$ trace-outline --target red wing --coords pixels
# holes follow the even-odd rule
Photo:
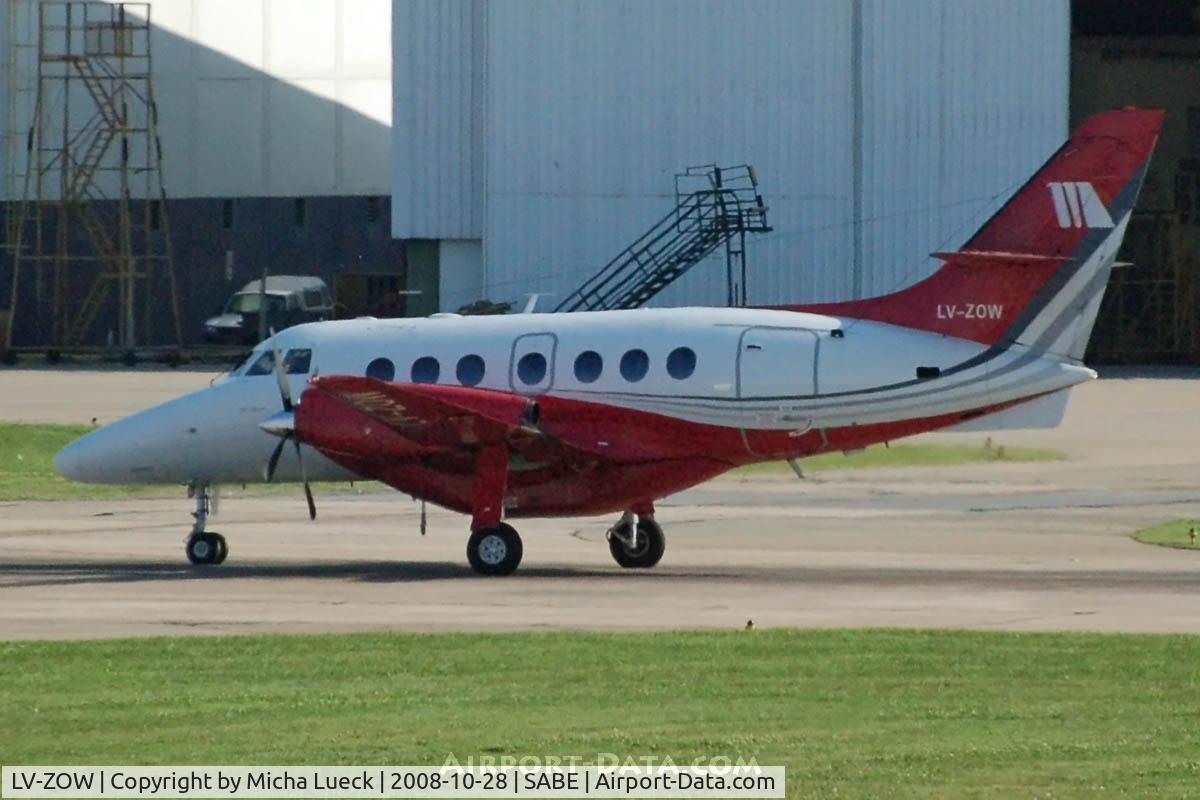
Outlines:
[[[532,398],[504,391],[429,384],[389,383],[366,377],[328,376],[313,379],[298,406],[296,424],[302,438],[322,449],[351,455],[400,457],[477,448],[482,445],[502,442],[531,461],[616,462],[650,462],[706,455],[710,458],[718,439],[730,436],[732,431],[641,411],[558,397]]]

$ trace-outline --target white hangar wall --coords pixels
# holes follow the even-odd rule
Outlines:
[[[213,198],[381,195],[390,194],[391,106],[391,0],[149,0],[155,98],[158,103],[167,192],[174,198]],[[32,105],[33,50],[24,50],[16,60],[6,57],[13,43],[36,43],[35,0],[6,0],[0,19],[0,63],[20,63],[20,74],[0,76],[0,117],[10,117],[9,91],[16,89],[15,120],[4,119],[5,146],[1,158],[20,157]],[[15,150],[7,139],[19,137]]]
[[[762,0],[751,5],[703,0],[622,1],[548,0],[486,5],[478,0],[395,0],[394,9],[393,233],[396,237],[451,240],[442,266],[443,309],[481,297],[518,301],[525,292],[549,292],[551,306],[673,207],[673,174],[691,164],[755,165],[775,231],[749,242],[749,300],[754,303],[838,299],[889,290],[927,274],[932,250],[957,246],[1061,141],[1067,130],[1069,11],[1067,0],[990,0],[966,4],[952,0]],[[713,257],[654,300],[655,305],[725,302],[723,259]]]

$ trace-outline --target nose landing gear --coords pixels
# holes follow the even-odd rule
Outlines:
[[[221,564],[227,556],[228,550],[226,539],[220,534],[213,531],[190,535],[185,546],[188,559],[194,565],[214,565]]]
[[[228,554],[228,547],[225,539],[220,533],[205,531],[207,519],[212,512],[212,505],[207,485],[190,487],[196,501],[196,508],[193,514],[195,521],[192,529],[186,541],[185,550],[189,562],[195,565],[217,565],[224,562]]]

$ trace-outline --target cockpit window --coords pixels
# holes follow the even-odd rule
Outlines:
[[[284,362],[287,374],[297,374],[301,375],[308,374],[310,369],[312,352],[311,349],[295,349],[289,350],[284,359]]]
[[[253,362],[245,374],[247,376],[266,375],[272,373],[274,369],[274,352],[269,349],[262,352]]]
[[[310,371],[312,350],[304,347],[304,349],[290,349],[284,356],[283,361],[286,373],[293,375],[301,375],[306,374]],[[246,371],[245,376],[252,376],[272,374],[274,370],[274,351],[268,348],[260,354]]]

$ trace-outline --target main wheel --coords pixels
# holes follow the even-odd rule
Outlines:
[[[640,518],[636,524],[637,536],[636,543],[631,547],[627,530],[613,530],[608,537],[610,551],[615,561],[623,568],[644,569],[653,567],[660,561],[665,551],[665,538],[662,528],[651,518]],[[623,527],[628,528],[628,522]]]
[[[496,576],[511,574],[519,565],[523,552],[522,542],[516,530],[505,523],[499,523],[494,526],[479,529],[472,532],[467,545],[467,555],[470,565],[479,574]]]
[[[204,532],[192,535],[188,539],[186,545],[186,552],[188,560],[194,565],[210,565],[220,563],[227,551],[223,538],[218,534]]]

